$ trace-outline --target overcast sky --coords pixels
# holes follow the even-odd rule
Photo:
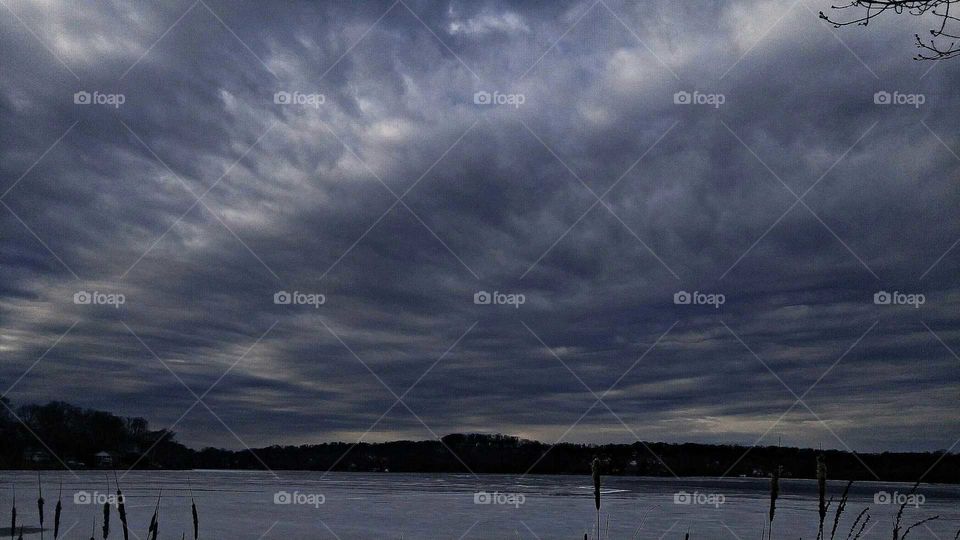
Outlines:
[[[428,439],[453,432],[502,432],[550,442],[686,441],[785,444],[871,451],[950,448],[958,438],[959,315],[959,61],[914,62],[913,34],[932,22],[897,17],[837,30],[817,19],[817,2],[747,1],[721,2],[303,2],[6,2],[1,9],[0,146],[0,388],[15,405],[57,399],[172,426],[186,445],[230,447],[340,440]],[[874,302],[879,291],[898,292],[889,306]],[[490,304],[474,303],[479,291],[500,292]],[[674,303],[679,291],[699,292],[691,304]],[[290,304],[274,303],[280,291],[299,292]]]

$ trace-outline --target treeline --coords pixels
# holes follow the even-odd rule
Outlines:
[[[590,463],[595,456],[601,459],[605,474],[649,476],[766,476],[779,465],[783,467],[782,477],[809,478],[816,469],[817,450],[766,446],[751,448],[735,445],[645,443],[593,445],[563,443],[552,445],[505,435],[453,434],[436,441],[402,441],[383,443],[333,443],[293,446],[272,446],[247,452],[207,448],[196,452],[175,441],[173,431],[151,430],[142,418],[123,418],[104,412],[82,409],[57,401],[42,406],[32,405],[17,408],[15,417],[4,408],[0,410],[0,468],[54,468],[63,466],[62,459],[70,468],[107,466],[103,461],[108,455],[115,467],[158,468],[252,469],[341,471],[518,473],[555,474],[590,474]],[[823,451],[830,466],[830,477],[855,480],[881,480],[913,482],[922,477],[925,482],[960,483],[960,455],[946,452],[859,454],[831,450]]]
[[[136,466],[146,468],[192,468],[197,453],[174,441],[174,432],[166,430],[151,430],[147,421],[142,418],[124,418],[105,412],[79,408],[63,402],[51,402],[45,405],[25,405],[13,409],[8,399],[0,398],[4,402],[0,408],[0,469],[57,468],[68,467],[72,469],[116,465]]]

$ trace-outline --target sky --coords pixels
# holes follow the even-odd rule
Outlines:
[[[657,441],[792,445],[869,451],[955,449],[958,437],[960,218],[958,61],[915,62],[914,32],[925,32],[932,20],[890,15],[863,27],[834,28],[817,18],[818,1],[553,2],[427,1],[315,2],[4,2],[0,19],[0,115],[0,389],[14,406],[56,400],[148,419],[155,428],[172,427],[187,446],[237,448],[333,441],[429,439],[455,432],[505,433],[552,443]]]

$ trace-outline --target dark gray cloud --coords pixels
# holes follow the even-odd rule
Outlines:
[[[499,431],[545,440],[771,441],[862,450],[948,448],[956,441],[957,349],[958,191],[956,64],[910,61],[913,20],[885,20],[867,29],[835,30],[816,19],[816,6],[757,1],[623,4],[619,2],[390,2],[241,5],[204,0],[160,5],[9,3],[0,34],[5,76],[0,81],[2,200],[0,250],[0,379],[17,403],[58,399],[173,424],[186,444],[230,446],[346,439],[426,438],[455,431]],[[724,294],[722,308],[673,304],[679,290]],[[874,305],[879,290],[925,294],[922,307]],[[473,304],[477,290],[524,294],[521,307]],[[74,304],[78,290],[124,294],[122,307]],[[280,290],[324,294],[322,307],[273,304]],[[874,104],[874,93],[923,94],[922,106]],[[120,106],[74,104],[77,91],[124,96]],[[519,106],[474,103],[477,91],[517,101]],[[723,104],[676,104],[677,92],[716,101]],[[201,405],[181,417],[208,388],[204,400],[227,427]],[[277,91],[306,103],[275,104]]]

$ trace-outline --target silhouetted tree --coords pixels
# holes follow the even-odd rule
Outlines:
[[[915,35],[916,45],[921,51],[914,57],[919,60],[937,60],[960,56],[960,45],[956,44],[960,36],[960,20],[957,16],[960,9],[960,0],[851,0],[849,4],[832,7],[839,16],[835,18],[820,12],[820,17],[837,27],[852,25],[867,26],[871,20],[886,13],[903,14],[918,16],[928,16],[939,20],[930,31],[931,36],[929,40],[921,39],[920,35]],[[856,13],[850,17],[843,16],[847,9]]]

